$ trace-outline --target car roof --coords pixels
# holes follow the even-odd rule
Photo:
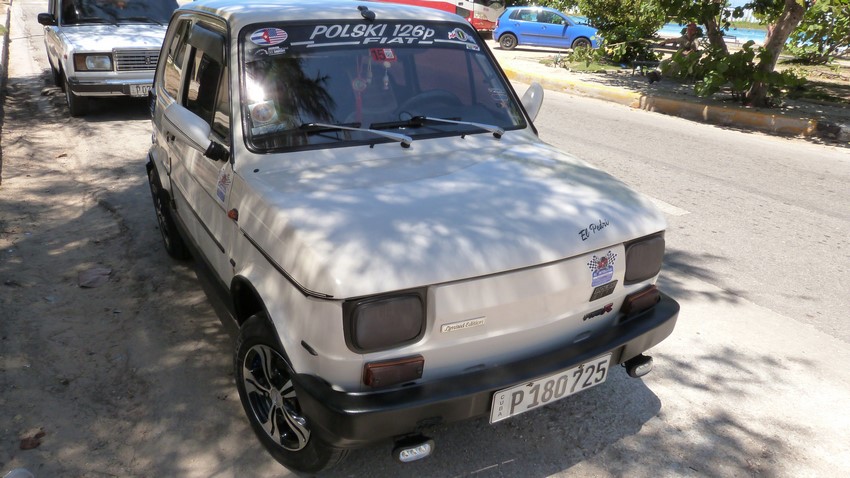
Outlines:
[[[182,5],[177,11],[190,11],[203,12],[224,18],[234,29],[239,29],[245,25],[286,21],[319,21],[364,20],[358,7],[365,7],[376,14],[376,20],[438,21],[468,24],[462,17],[435,9],[372,1],[330,0],[315,3],[305,0],[201,0]]]

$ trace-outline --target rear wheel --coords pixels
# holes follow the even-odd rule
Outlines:
[[[502,35],[499,39],[499,43],[502,48],[508,50],[512,49],[517,46],[518,40],[513,34],[507,33]]]
[[[67,77],[63,77],[66,100],[69,110],[70,116],[75,117],[84,116],[88,110],[88,98],[81,96],[75,95],[71,90]]]
[[[314,473],[334,466],[347,456],[347,450],[336,449],[320,441],[312,432],[309,419],[303,414],[292,378],[294,374],[285,356],[273,336],[274,332],[269,325],[265,314],[257,314],[248,319],[240,330],[236,348],[235,364],[236,382],[241,402],[256,435],[268,452],[279,462],[291,470],[307,473]]]

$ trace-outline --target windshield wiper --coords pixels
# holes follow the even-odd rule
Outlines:
[[[154,18],[149,17],[145,16],[134,16],[132,17],[123,17],[119,19],[122,21],[142,21],[151,23],[155,23],[161,26],[165,24],[164,23]]]
[[[318,132],[335,131],[339,130],[365,132],[400,142],[402,147],[406,148],[410,146],[413,140],[408,136],[402,134],[385,132],[372,129],[348,126],[313,122],[300,125],[300,129],[310,132]]]
[[[478,128],[491,133],[497,138],[501,138],[505,131],[501,127],[473,122],[423,116],[414,116],[407,120],[390,122],[374,123],[370,125],[372,129],[384,129],[404,127],[421,127],[427,122],[432,122],[470,126]]]
[[[420,119],[420,120],[452,124],[471,126],[487,131],[493,134],[494,137],[498,139],[504,135],[505,131],[501,127],[474,122],[462,121],[439,118],[423,116],[418,116],[411,118],[411,120]]]

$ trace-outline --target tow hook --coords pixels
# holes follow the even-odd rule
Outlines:
[[[431,455],[434,450],[434,440],[422,435],[412,435],[396,441],[395,446],[392,452],[395,459],[402,463],[407,463],[425,458]]]
[[[626,361],[623,365],[626,369],[629,376],[635,378],[641,377],[649,373],[653,367],[653,359],[649,356],[641,354]]]

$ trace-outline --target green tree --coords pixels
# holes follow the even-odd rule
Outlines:
[[[775,74],[775,67],[780,54],[790,36],[801,22],[806,12],[811,6],[810,0],[756,0],[746,6],[752,9],[759,18],[768,25],[768,33],[764,44],[758,53],[758,61],[754,73],[754,80],[745,98],[745,103],[755,106],[770,106],[770,100],[769,93],[775,82],[782,79],[782,75]]]
[[[788,48],[793,55],[807,63],[816,64],[824,64],[833,60],[837,53],[850,46],[850,0],[817,0],[806,12],[800,25],[791,36],[791,44]]]
[[[652,54],[649,49],[646,39],[654,37],[656,33],[666,21],[666,15],[658,0],[578,0],[578,5],[583,15],[587,17],[590,24],[597,28],[605,42],[607,51],[614,62],[626,62],[637,59],[651,59]]]

